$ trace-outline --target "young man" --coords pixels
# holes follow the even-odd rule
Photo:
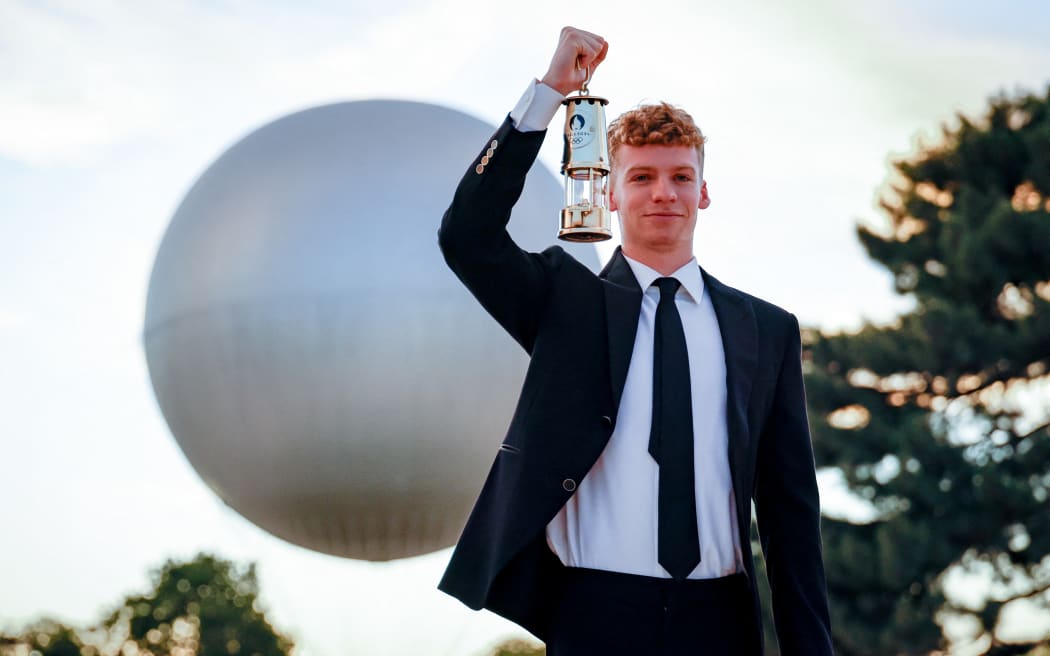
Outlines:
[[[461,180],[438,234],[448,264],[484,306],[532,357],[517,409],[440,587],[473,608],[485,607],[515,621],[545,641],[550,656],[601,654],[693,654],[737,656],[761,653],[761,619],[749,538],[752,498],[756,505],[782,655],[823,656],[832,652],[819,531],[819,506],[802,383],[798,322],[789,312],[726,286],[701,270],[691,252],[697,213],[711,204],[703,174],[703,137],[687,113],[667,105],[645,106],[625,114],[610,126],[611,205],[620,218],[624,243],[598,277],[556,246],[539,253],[523,252],[504,229],[559,102],[604,60],[608,45],[597,35],[565,27],[546,76],[531,87]]]

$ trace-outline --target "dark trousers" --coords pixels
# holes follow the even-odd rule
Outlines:
[[[738,574],[716,579],[678,581],[580,568],[566,568],[564,591],[555,603],[547,650],[549,656],[758,656],[760,641],[746,575]]]

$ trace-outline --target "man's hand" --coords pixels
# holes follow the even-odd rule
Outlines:
[[[608,50],[608,44],[603,38],[595,34],[567,26],[561,32],[558,46],[553,56],[549,67],[541,82],[566,95],[581,87],[590,69],[591,76],[597,67],[604,59]]]

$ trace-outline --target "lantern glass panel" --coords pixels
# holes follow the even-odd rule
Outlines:
[[[566,207],[606,207],[605,195],[606,177],[602,172],[591,169],[578,169],[570,172],[566,177]]]

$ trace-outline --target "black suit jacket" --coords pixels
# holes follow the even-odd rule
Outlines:
[[[519,133],[507,119],[461,180],[439,230],[439,242],[449,266],[497,321],[530,355],[531,361],[509,429],[439,587],[474,609],[487,607],[545,639],[552,597],[560,586],[562,566],[546,544],[545,529],[601,454],[612,433],[632,351],[643,293],[619,249],[598,277],[558,246],[534,254],[518,248],[505,229],[545,133]],[[802,382],[798,320],[776,306],[731,288],[702,271],[718,320],[726,358],[729,461],[737,505],[738,535],[753,596],[756,619],[761,617],[750,545],[751,499],[755,501],[781,652],[785,655],[818,656],[832,653],[819,530],[819,505]]]

